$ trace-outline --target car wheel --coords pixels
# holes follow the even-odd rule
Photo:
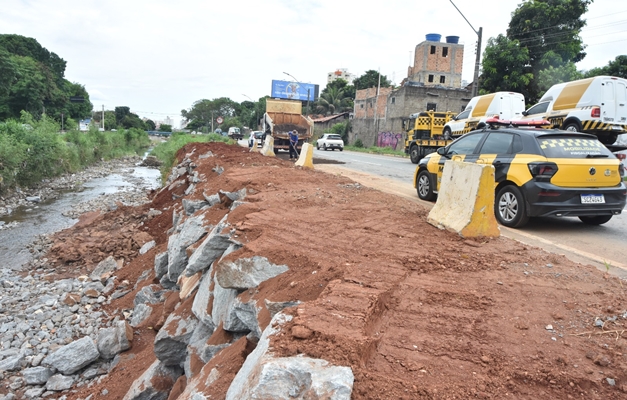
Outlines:
[[[581,130],[581,126],[577,121],[573,121],[566,124],[565,123],[563,130],[569,131],[572,132],[580,132]]]
[[[524,198],[519,188],[513,185],[506,185],[499,190],[495,198],[495,215],[498,222],[502,225],[508,227],[516,228],[524,226],[529,221],[525,208],[525,203]]]
[[[326,151],[328,150],[327,146],[325,145],[327,144],[323,144],[323,150]]]
[[[316,149],[319,150],[320,150],[320,148],[319,144],[316,144]]]
[[[431,201],[435,200],[436,194],[434,193],[434,189],[432,183],[431,174],[426,170],[422,170],[419,174],[417,178],[416,186],[418,197],[423,200],[427,201]]]
[[[449,127],[445,127],[443,130],[443,135],[444,139],[449,140],[453,137],[452,136],[451,129]]]
[[[603,215],[599,216],[580,216],[579,218],[584,224],[591,225],[600,225],[605,223],[609,221],[612,217],[612,215]]]
[[[410,159],[413,164],[418,164],[418,163],[420,160],[421,159],[419,151],[418,146],[415,145],[411,147],[410,152]]]
[[[343,148],[338,149],[340,150],[341,153],[343,150]]]

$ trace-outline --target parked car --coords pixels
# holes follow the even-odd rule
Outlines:
[[[316,147],[319,151],[322,147],[325,151],[329,149],[335,150],[336,148],[343,152],[344,143],[340,135],[336,134],[325,133],[321,138],[317,140]]]
[[[266,135],[265,134],[263,131],[255,131],[251,132],[251,134],[252,136],[253,134],[257,142],[258,146],[263,146],[263,144],[265,140]]]
[[[608,222],[613,216],[621,213],[627,201],[627,189],[623,180],[625,170],[615,155],[604,146],[595,135],[552,129],[533,129],[510,126],[496,126],[496,120],[492,120],[494,125],[468,133],[447,146],[428,155],[419,162],[414,177],[414,184],[420,199],[432,201],[436,198],[445,161],[450,160],[479,163],[491,163],[495,169],[495,215],[498,222],[504,226],[519,227],[525,225],[530,217],[556,216],[561,217],[572,216],[577,217],[586,224],[597,225]],[[512,123],[504,120],[503,125]]]

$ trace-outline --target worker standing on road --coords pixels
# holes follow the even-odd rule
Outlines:
[[[254,132],[251,132],[251,134],[249,140],[249,148],[253,148],[253,147],[255,143],[255,137]]]
[[[297,148],[298,138],[298,132],[296,131],[289,131],[289,139],[290,147],[289,145],[290,160],[298,158],[298,154],[296,148]]]

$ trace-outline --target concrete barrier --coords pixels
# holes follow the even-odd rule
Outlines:
[[[313,163],[313,146],[308,143],[303,143],[301,151],[298,159],[294,165],[309,168],[314,168]]]
[[[270,156],[274,157],[275,156],[274,149],[274,139],[271,135],[267,135],[262,148],[261,150],[261,154],[265,156]]]
[[[436,203],[429,213],[428,222],[437,227],[458,233],[461,237],[499,237],[500,231],[494,213],[494,192],[495,184],[494,169],[493,165],[488,165],[450,161],[446,161],[444,167]]]

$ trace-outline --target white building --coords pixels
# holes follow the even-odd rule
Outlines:
[[[353,74],[349,73],[347,69],[342,68],[338,68],[340,69],[337,69],[333,72],[329,72],[328,74],[327,83],[330,83],[338,79],[342,79],[348,82],[348,84],[352,85],[354,80],[358,77]]]

